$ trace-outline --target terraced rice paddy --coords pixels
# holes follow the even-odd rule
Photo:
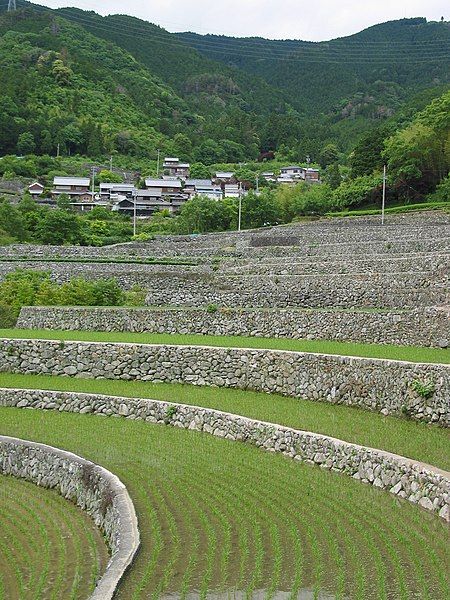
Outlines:
[[[262,598],[348,598],[366,600],[428,598],[446,598],[450,594],[448,528],[442,520],[385,493],[337,475],[236,443],[193,432],[120,419],[106,419],[90,416],[2,408],[2,433],[39,441],[79,453],[116,473],[127,485],[137,507],[142,537],[142,549],[133,568],[125,578],[118,595],[119,599],[171,597],[250,597],[263,589]]]
[[[176,384],[158,384],[140,381],[100,380],[90,380],[62,377],[0,373],[0,387],[71,391],[118,396],[161,400],[211,408],[308,431],[313,431],[355,443],[385,450],[437,466],[450,472],[450,430],[393,416],[386,417],[357,408],[297,399],[276,395],[226,388],[213,388]]]
[[[267,349],[330,354],[349,356],[365,357],[428,363],[450,363],[450,349],[399,346],[389,345],[363,344],[344,342],[313,340],[274,339],[238,336],[220,336],[134,333],[113,332],[41,330],[0,329],[0,338],[38,339],[96,342],[114,342],[144,344],[188,345],[226,347]]]
[[[99,531],[91,520],[86,514],[54,492],[40,488],[33,484],[11,477],[1,476],[0,481],[0,599],[5,600],[75,599],[86,598],[95,586],[96,579],[104,570],[108,561],[107,548]]]

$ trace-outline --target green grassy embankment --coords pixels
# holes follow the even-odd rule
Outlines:
[[[448,563],[449,558],[448,529],[443,521],[410,504],[381,491],[344,477],[240,444],[189,431],[121,419],[104,419],[93,416],[4,408],[0,410],[2,433],[36,440],[79,453],[116,473],[128,487],[137,508],[142,538],[141,551],[122,584],[117,597],[121,600],[155,598],[171,593],[181,597],[190,592],[203,599],[211,592],[250,597],[258,590],[265,590],[268,598],[280,591],[288,591],[293,599],[308,589],[318,596],[361,600],[446,598],[450,589]]]
[[[167,334],[115,332],[40,330],[0,329],[0,338],[35,339],[74,341],[149,344],[188,345],[282,350],[298,352],[318,353],[349,356],[375,358],[416,362],[450,364],[450,349],[398,346],[314,340],[302,340],[261,338],[251,337]]]
[[[425,462],[450,471],[450,431],[442,428],[395,417],[387,417],[356,408],[284,397],[277,395],[223,388],[213,388],[176,384],[157,384],[149,382],[112,380],[90,380],[62,377],[0,373],[0,387],[70,391],[138,398],[146,398],[187,404],[211,408],[300,429],[320,433],[355,443],[385,450]]]

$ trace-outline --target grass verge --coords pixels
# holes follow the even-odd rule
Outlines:
[[[299,429],[313,431],[359,444],[382,449],[428,463],[450,471],[450,430],[401,418],[389,417],[355,408],[261,393],[223,388],[211,388],[178,384],[157,384],[149,382],[135,381],[89,380],[64,377],[0,373],[0,387],[70,391],[159,400],[195,405],[220,410]]]
[[[118,332],[38,330],[0,329],[0,338],[35,339],[98,342],[108,342],[148,344],[187,345],[198,345],[220,347],[267,349],[292,351],[385,359],[427,363],[450,364],[450,349],[382,345],[316,340],[300,340],[229,336],[189,335]]]

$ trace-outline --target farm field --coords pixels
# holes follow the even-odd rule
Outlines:
[[[427,598],[445,598],[450,593],[448,527],[442,520],[385,493],[341,476],[239,444],[193,432],[120,419],[103,419],[92,416],[3,408],[1,413],[3,434],[31,439],[76,452],[116,473],[128,487],[137,508],[142,538],[142,547],[135,564],[125,577],[118,594],[119,599],[193,596],[201,599],[214,592],[240,598],[262,589],[267,598],[348,598],[365,600]]]
[[[317,432],[358,444],[381,449],[412,458],[450,471],[450,433],[448,429],[409,420],[404,418],[388,417],[353,407],[290,398],[274,394],[269,394],[226,388],[214,388],[177,384],[157,384],[152,382],[70,378],[64,377],[0,373],[0,388],[16,388],[82,392],[136,398],[146,398],[193,405],[211,408],[304,430]]]
[[[275,339],[237,336],[218,336],[140,333],[42,330],[0,329],[0,338],[61,340],[74,341],[149,344],[185,345],[246,348],[282,350],[291,351],[398,360],[413,362],[450,364],[450,349],[385,345],[352,343],[332,341],[310,340]]]
[[[71,599],[84,598],[94,589],[97,578],[105,569],[109,559],[106,545],[101,534],[92,521],[83,511],[64,499],[55,492],[41,488],[31,483],[11,477],[0,476],[0,600],[40,600],[44,598],[58,599],[63,598]]]

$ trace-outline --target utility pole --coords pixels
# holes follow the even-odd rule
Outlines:
[[[10,12],[17,10],[16,4],[16,0],[9,0],[8,2],[8,6],[7,11]]]
[[[60,154],[60,145],[58,142],[57,147],[57,158],[59,158]]]
[[[95,174],[96,170],[94,165],[92,168],[92,178],[91,187],[92,197],[92,201],[94,200],[95,190]]]
[[[111,154],[110,161],[110,172],[113,172],[113,157]]]
[[[136,236],[137,230],[137,208],[136,204],[137,200],[136,193],[133,193],[133,235]]]
[[[384,165],[383,172],[383,183],[382,204],[382,222],[381,220],[382,225],[384,225],[385,217],[385,211],[386,191],[386,179],[387,169],[386,165]]]
[[[242,211],[242,183],[239,183],[239,201],[238,220],[238,230],[240,233],[241,229]]]
[[[256,193],[258,196],[259,192],[259,175],[257,175],[256,178]]]
[[[159,176],[160,164],[160,149],[158,149],[157,152],[157,165],[156,178],[160,177]]]

